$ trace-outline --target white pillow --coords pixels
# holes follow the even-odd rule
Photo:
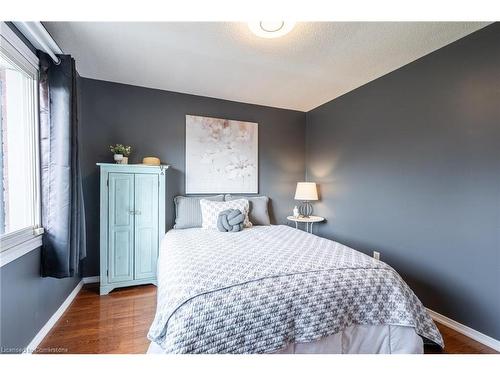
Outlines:
[[[252,223],[250,222],[248,217],[249,207],[249,201],[246,199],[238,199],[230,201],[225,202],[213,201],[204,199],[200,199],[200,203],[202,215],[202,229],[217,229],[217,222],[219,213],[225,210],[230,209],[238,209],[244,214],[245,218],[244,223],[244,227],[251,227]]]

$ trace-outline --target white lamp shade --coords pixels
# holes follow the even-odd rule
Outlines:
[[[318,200],[318,196],[317,192],[316,183],[312,182],[298,182],[297,185],[295,195],[295,200],[308,201]]]

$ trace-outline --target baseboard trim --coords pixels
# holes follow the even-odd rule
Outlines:
[[[28,345],[23,352],[23,354],[31,354],[34,352],[45,337],[54,326],[75,298],[84,285],[84,281],[80,279],[80,281],[73,290],[64,301],[61,305],[41,329],[33,339]]]
[[[85,277],[82,279],[84,284],[94,283],[98,283],[100,281],[100,277],[98,276],[93,276],[91,277]]]
[[[495,350],[500,352],[500,341],[493,338],[471,328],[449,318],[428,308],[427,310],[432,319],[462,334],[491,348]]]

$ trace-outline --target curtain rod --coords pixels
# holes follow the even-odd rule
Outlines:
[[[60,59],[55,55],[63,53],[57,44],[45,28],[41,23],[37,21],[33,22],[23,22],[15,21],[14,24],[18,29],[31,43],[35,48],[41,50],[49,55],[56,64],[60,64]]]

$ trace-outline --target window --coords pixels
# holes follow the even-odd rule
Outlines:
[[[39,228],[40,222],[40,198],[38,143],[38,90],[37,86],[38,68],[33,63],[33,56],[26,57],[22,48],[16,47],[14,42],[23,43],[14,35],[9,37],[3,24],[0,49],[0,139],[1,143],[0,166],[0,235],[1,243],[0,250],[5,251],[32,239],[41,232]]]

